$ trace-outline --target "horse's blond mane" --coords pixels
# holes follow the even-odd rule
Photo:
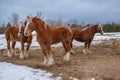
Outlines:
[[[45,27],[46,30],[48,25],[41,19],[36,17],[35,18],[34,16],[33,21],[36,20],[40,22],[41,22],[41,25],[42,23]]]
[[[88,26],[81,30],[83,31],[94,26],[99,26],[101,24],[95,24]]]

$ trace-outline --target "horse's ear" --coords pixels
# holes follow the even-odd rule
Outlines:
[[[38,18],[36,15],[35,18]]]
[[[27,20],[28,19],[31,17],[27,16]]]

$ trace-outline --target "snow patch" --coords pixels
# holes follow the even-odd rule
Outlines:
[[[43,70],[30,68],[25,66],[20,66],[9,63],[4,62],[0,62],[0,80],[61,80],[63,79],[59,76],[54,79],[51,77],[53,74],[49,72],[47,72]]]

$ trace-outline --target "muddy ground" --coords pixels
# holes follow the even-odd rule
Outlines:
[[[19,65],[23,65],[35,68],[41,69],[54,73],[53,77],[60,76],[61,76],[63,80],[71,80],[70,76],[71,77],[75,77],[81,80],[89,80],[93,78],[95,78],[95,80],[120,80],[120,40],[118,39],[113,39],[109,40],[106,40],[99,44],[97,44],[91,45],[90,51],[93,53],[86,55],[82,53],[83,46],[74,46],[74,50],[77,52],[75,54],[71,54],[71,58],[69,63],[68,61],[67,63],[63,61],[64,51],[65,50],[61,47],[55,48],[53,46],[52,50],[55,63],[54,65],[50,67],[46,67],[40,66],[40,62],[41,64],[43,60],[43,55],[41,51],[42,50],[35,47],[33,47],[37,49],[35,49],[31,48],[29,54],[30,55],[29,59],[21,60],[20,60],[18,56],[16,56],[13,58],[8,58],[6,55],[6,50],[4,49],[0,50],[0,60],[1,62],[5,61],[6,62],[10,62]],[[19,49],[17,49],[17,53],[20,53]]]

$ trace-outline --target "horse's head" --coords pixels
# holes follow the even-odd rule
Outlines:
[[[18,37],[20,37],[24,36],[25,23],[26,22],[22,22],[21,20],[19,28]]]
[[[44,30],[43,29],[45,30],[46,28],[47,30],[47,25],[44,21],[39,18],[35,17],[34,18],[28,17],[27,16],[27,21],[26,26],[24,32],[25,36],[29,36],[33,33],[31,32],[35,30],[39,32]],[[37,30],[40,29],[39,31]]]
[[[102,26],[103,25],[98,24],[97,30],[98,34],[99,32],[102,36],[104,33]]]
[[[33,30],[34,30],[33,20],[34,19],[28,16],[27,19],[26,26],[24,32],[25,37],[26,36],[30,36],[31,35]]]

